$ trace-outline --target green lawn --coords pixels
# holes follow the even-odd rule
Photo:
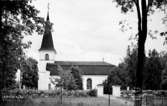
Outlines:
[[[97,97],[71,97],[66,98],[68,97],[64,98],[63,97],[63,101],[62,105],[60,102],[60,98],[34,98],[29,99],[24,102],[17,102],[15,101],[9,102],[5,105],[3,106],[108,106],[108,100],[107,98],[99,97],[95,98]],[[111,105],[109,106],[130,106],[126,104],[124,102],[120,102],[114,99],[113,101],[111,98]]]

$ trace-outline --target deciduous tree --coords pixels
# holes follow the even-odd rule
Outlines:
[[[40,32],[41,34],[43,27],[43,23],[44,19],[41,18],[36,15],[40,12],[39,11],[35,9],[35,7],[31,5],[32,0],[0,0],[0,90],[9,88],[13,88],[15,84],[15,75],[16,71],[20,66],[20,61],[24,58],[24,54],[23,49],[28,47],[30,43],[23,43],[22,40],[25,34],[26,35],[31,35],[33,32],[34,31]],[[1,91],[0,93],[0,98],[1,96]]]

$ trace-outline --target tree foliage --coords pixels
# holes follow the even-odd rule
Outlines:
[[[160,84],[161,88],[161,89],[166,90],[167,90],[167,62],[167,58],[163,58],[167,56],[166,55],[162,58],[165,59],[166,59],[165,64],[164,68],[165,67],[162,71],[161,76],[161,86]],[[164,62],[164,61],[163,60],[163,62]]]
[[[77,89],[77,85],[76,84],[75,79],[72,74],[71,71],[72,70],[65,70],[60,67],[62,66],[59,66],[59,70],[60,80],[58,85],[64,86],[63,87],[64,89],[69,90],[76,90]]]
[[[69,90],[80,90],[84,89],[82,87],[82,79],[81,72],[78,66],[71,66],[68,70],[64,70],[60,65],[57,65],[57,69],[59,73],[60,78],[55,78],[53,77],[50,79],[52,84],[56,86],[54,87],[61,87],[61,85],[64,89]]]
[[[167,73],[166,69],[167,65],[167,54],[166,52],[162,53],[157,52],[155,49],[149,51],[147,56],[146,57],[146,61],[144,65],[143,77],[142,88],[145,90],[159,90],[161,89],[166,90],[167,88]],[[105,89],[107,89],[108,85],[113,85],[117,84],[122,86],[122,88],[130,87],[130,89],[134,89],[136,84],[135,81],[136,77],[135,73],[137,65],[137,49],[135,45],[133,48],[128,47],[127,52],[127,54],[123,62],[121,63],[111,71],[111,73],[108,77],[104,84]]]
[[[166,6],[167,2],[166,0],[114,0],[121,8],[122,12],[126,13],[127,12],[131,10],[136,10],[138,23],[137,25],[138,27],[138,33],[137,31],[138,39],[138,58],[136,74],[136,87],[141,90],[139,90],[141,93],[143,78],[143,74],[145,58],[145,43],[147,38],[148,30],[148,26],[147,28],[148,20],[147,22],[148,15],[152,14],[155,11],[153,10],[158,8],[162,10],[163,10],[163,7]]]
[[[136,76],[135,74],[137,65],[137,52],[138,54],[137,49],[135,45],[131,50],[130,46],[128,46],[127,53],[127,54],[123,62],[118,65],[118,66],[113,68],[110,74],[107,79],[106,83],[104,84],[113,85],[121,85],[121,88],[124,89],[129,86],[132,90],[133,89],[135,88],[135,84]],[[106,86],[107,88],[107,85]]]
[[[143,88],[146,89],[150,89],[155,90],[160,89],[161,77],[161,73],[163,69],[160,59],[160,56],[158,52],[154,49],[155,50],[149,51],[148,56],[146,60],[145,67],[145,69],[143,73],[143,78],[144,76],[143,81]]]
[[[43,19],[37,16],[38,12],[32,5],[30,5],[31,0],[26,0],[22,1],[18,0],[1,0],[0,3],[0,52],[0,64],[1,80],[1,89],[4,88],[8,87],[13,86],[14,82],[14,78],[17,68],[19,68],[19,64],[21,60],[21,58],[24,58],[24,54],[23,49],[28,47],[30,43],[26,44],[22,42],[22,40],[25,34],[31,34],[34,30],[40,32],[42,31]]]
[[[71,68],[71,72],[75,80],[75,84],[76,82],[77,89],[82,90],[83,89],[82,84],[82,76],[81,71],[78,66],[72,66]]]
[[[37,61],[36,60],[32,58],[28,58],[23,64],[22,71],[21,69],[22,73],[22,85],[28,88],[36,88],[37,90],[38,86],[38,70]]]
[[[107,94],[112,94],[112,86],[115,85],[122,85],[122,81],[120,75],[119,76],[120,72],[120,71],[118,67],[113,67],[111,71],[106,80],[105,80],[103,84],[104,86],[104,93]]]
[[[31,5],[32,0],[0,0],[0,90],[5,89],[10,89],[14,87],[15,85],[15,76],[16,70],[20,68],[21,64],[20,66],[21,61],[25,58],[23,50],[24,49],[30,46],[30,42],[24,43],[22,41],[24,35],[30,35],[35,31],[42,33],[43,31],[43,27],[44,19],[37,16],[37,15],[39,12],[39,11],[35,9],[35,7]],[[0,96],[1,98],[1,94]]]
[[[138,58],[137,60],[138,51],[136,46],[134,46],[131,50],[130,45],[127,50],[127,56],[126,56],[124,61],[126,65],[125,69],[128,74],[128,79],[127,83],[130,88],[135,88],[136,84],[136,76],[137,64],[138,60],[137,62]]]

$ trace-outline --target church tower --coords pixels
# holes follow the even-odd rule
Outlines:
[[[56,54],[56,50],[54,48],[53,39],[52,38],[51,27],[52,27],[50,22],[49,15],[49,9],[48,11],[45,25],[45,29],[42,41],[41,46],[39,50],[40,56],[40,61],[51,61],[49,62],[54,61],[55,56]]]
[[[38,89],[41,90],[48,90],[50,87],[50,72],[46,70],[46,67],[47,63],[54,63],[55,59],[56,51],[54,47],[52,36],[51,29],[52,28],[49,17],[49,3],[48,5],[48,9],[47,16],[44,29],[44,33],[40,49],[39,50],[39,59],[38,66],[39,70],[38,74],[39,76],[38,85]]]

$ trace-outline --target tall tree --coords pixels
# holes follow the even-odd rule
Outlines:
[[[153,11],[153,10],[158,8],[162,9],[165,4],[166,6],[167,2],[166,0],[114,0],[121,8],[122,12],[126,13],[127,12],[130,10],[133,10],[135,8],[137,14],[138,24],[138,34],[137,32],[138,38],[138,61],[136,75],[136,88],[139,90],[137,90],[139,93],[140,95],[142,91],[143,75],[142,76],[144,66],[145,58],[145,44],[147,36],[148,29],[147,25],[148,21],[147,23],[148,14],[149,16]]]
[[[23,43],[22,40],[25,34],[26,35],[31,35],[33,32],[34,31],[40,32],[41,34],[43,27],[44,19],[37,16],[37,15],[39,12],[39,11],[35,9],[35,7],[31,5],[32,0],[0,0],[0,90],[8,88],[13,88],[15,81],[15,75],[16,71],[20,66],[20,64],[24,57],[24,54],[23,49],[28,47],[30,43]],[[1,91],[0,93],[0,98],[1,96]]]

